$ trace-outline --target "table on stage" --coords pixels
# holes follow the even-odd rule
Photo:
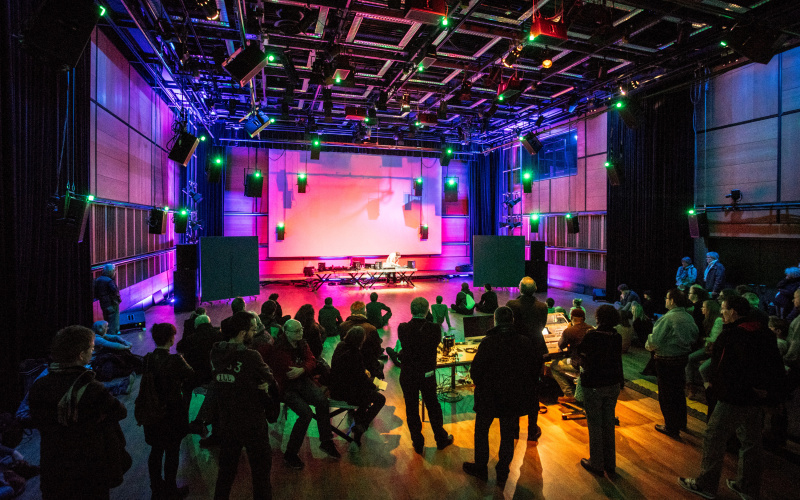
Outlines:
[[[335,280],[348,279],[359,285],[363,289],[372,289],[376,284],[384,279],[388,280],[390,274],[394,274],[396,278],[396,284],[403,284],[409,287],[415,287],[413,279],[417,269],[405,267],[397,267],[395,268],[386,268],[378,269],[366,268],[334,271],[336,270],[315,271],[314,275],[309,281],[309,285],[312,291],[317,291],[323,284]]]

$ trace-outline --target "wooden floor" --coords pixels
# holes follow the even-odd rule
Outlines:
[[[428,423],[423,428],[427,446],[423,457],[414,453],[405,423],[405,408],[398,382],[399,370],[389,361],[386,370],[388,384],[386,405],[364,437],[361,449],[338,438],[334,440],[344,456],[338,462],[319,452],[316,425],[312,424],[300,455],[307,465],[304,471],[295,471],[283,466],[282,455],[293,421],[292,414],[270,427],[273,456],[272,482],[276,499],[449,499],[504,498],[592,499],[597,498],[654,499],[698,498],[683,491],[676,481],[679,476],[695,476],[699,471],[704,422],[689,418],[689,435],[680,444],[654,431],[653,425],[662,422],[657,400],[627,388],[622,392],[616,411],[620,421],[616,436],[619,478],[613,482],[595,477],[581,468],[579,460],[588,456],[588,436],[585,420],[563,421],[557,404],[548,406],[548,412],[538,418],[544,434],[536,445],[525,440],[527,423],[523,416],[508,483],[502,491],[495,486],[493,470],[499,443],[499,428],[496,422],[490,434],[490,475],[488,484],[462,474],[461,463],[473,459],[474,418],[471,387],[458,388],[464,399],[455,403],[442,403],[446,429],[455,436],[455,444],[443,451],[437,451]],[[345,317],[348,305],[355,300],[368,300],[368,293],[351,286],[324,287],[315,294],[298,287],[269,285],[255,301],[248,300],[247,309],[257,310],[270,293],[279,292],[284,314],[292,314],[307,301],[319,308],[329,295]],[[200,449],[197,436],[188,436],[182,445],[179,481],[190,486],[192,499],[212,498],[216,479],[218,450]],[[112,491],[112,498],[136,500],[150,498],[146,461],[149,450],[132,416],[134,394],[120,397],[129,409],[129,416],[122,423],[134,463],[122,486]],[[418,281],[415,289],[376,290],[395,313],[384,336],[384,346],[394,346],[396,325],[411,318],[408,308],[411,298],[422,295],[432,301],[438,293],[444,296],[446,304],[453,301],[461,281]],[[763,499],[797,499],[800,495],[800,466],[766,452]],[[250,471],[243,454],[232,498],[250,498]],[[147,323],[174,321],[180,327],[187,314],[175,315],[167,305],[149,309]],[[736,457],[728,455],[717,499],[739,498],[725,487],[724,478],[735,477]],[[154,347],[147,333],[130,333],[125,337],[135,343],[134,352],[144,354]],[[32,463],[38,463],[38,434],[34,433],[19,448]],[[218,302],[208,307],[214,325],[229,314],[229,305]],[[557,305],[568,307],[574,294],[552,289],[547,295],[554,297]],[[21,499],[39,499],[38,478],[32,479]],[[337,340],[327,339],[323,356],[329,359]],[[597,305],[584,295],[588,316],[592,317]],[[508,290],[499,293],[501,305],[511,296]],[[191,411],[196,412],[202,396],[195,396]],[[460,328],[461,320],[451,313],[456,327]]]

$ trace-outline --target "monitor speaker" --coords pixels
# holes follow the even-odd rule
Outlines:
[[[545,241],[530,241],[530,260],[536,262],[545,260]]]
[[[198,259],[197,244],[180,244],[176,246],[176,266],[177,270],[194,270],[198,269]]]
[[[579,220],[577,215],[573,215],[570,217],[566,218],[567,232],[570,234],[574,234],[579,233],[580,229]]]
[[[197,270],[179,270],[174,271],[174,310],[176,313],[181,312],[190,312],[195,310],[197,302]]]
[[[709,238],[709,231],[708,218],[706,212],[691,214],[688,217],[690,234],[692,238]]]
[[[548,263],[545,261],[529,261],[531,260],[525,262],[525,275],[531,277],[536,283],[537,289],[537,293],[541,292],[545,292],[549,289],[547,283],[548,277]]]

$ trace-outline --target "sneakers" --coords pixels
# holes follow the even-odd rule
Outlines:
[[[452,435],[448,435],[447,439],[443,442],[439,443],[437,443],[437,449],[439,450],[443,450],[453,443],[454,441],[454,436]]]
[[[338,459],[342,457],[338,450],[334,444],[332,440],[325,440],[320,445],[320,449],[331,457]]]
[[[603,470],[594,468],[591,464],[589,460],[590,459],[582,458],[580,461],[581,466],[588,471],[593,474],[597,476],[601,476],[605,475]]]
[[[465,473],[478,479],[483,481],[487,481],[488,477],[488,471],[486,466],[481,466],[475,463],[471,462],[464,462],[462,465],[462,469]]]
[[[288,467],[295,470],[301,470],[304,468],[304,464],[300,458],[296,455],[284,455],[284,464]]]
[[[729,489],[738,494],[742,500],[752,500],[753,497],[743,492],[735,481],[731,479],[727,479],[726,483]]]
[[[713,494],[702,491],[698,486],[695,478],[686,478],[680,477],[677,482],[685,489],[694,494],[707,499],[715,499],[715,495]]]
[[[668,430],[665,425],[659,424],[655,424],[655,430],[677,441],[682,441],[680,436],[680,432],[678,431],[673,432]]]

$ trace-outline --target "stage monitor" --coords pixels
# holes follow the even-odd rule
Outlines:
[[[475,235],[473,239],[473,263],[474,267],[473,286],[480,287],[487,283],[495,287],[517,287],[520,281],[525,275],[525,262],[526,258],[525,243],[525,236],[497,236]]]
[[[463,316],[464,335],[465,339],[476,337],[481,337],[486,335],[486,332],[494,326],[494,319],[493,315],[484,315],[480,316]]]

